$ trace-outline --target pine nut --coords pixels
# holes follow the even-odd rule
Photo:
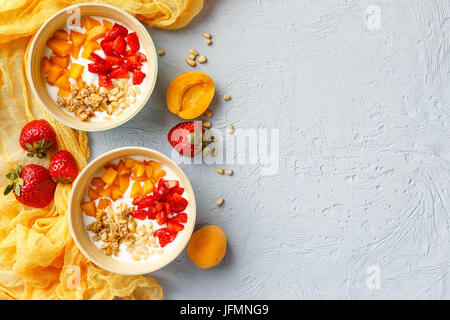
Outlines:
[[[221,206],[224,202],[224,198],[220,198],[216,200],[216,204],[217,206]]]
[[[163,56],[165,54],[165,50],[161,49],[158,50],[158,55],[161,56]]]
[[[190,54],[195,55],[193,56],[198,56],[199,55],[198,51],[192,48],[190,50]]]
[[[207,39],[211,39],[211,34],[206,32],[202,32],[202,36]]]
[[[211,122],[209,121],[204,121],[202,124],[203,127],[206,128],[210,128],[211,126]]]
[[[196,56],[192,54],[191,53],[188,57],[188,59],[195,61],[196,60]]]
[[[227,175],[232,175],[233,173],[234,172],[230,169],[226,169],[225,171],[224,169],[224,173]]]
[[[214,148],[211,152],[211,156],[214,157],[216,156],[216,149]]]
[[[211,45],[212,43],[211,39],[206,39],[205,42],[207,45]]]
[[[136,94],[135,90],[131,88],[129,91],[129,94],[133,97],[137,96],[136,95]]]
[[[185,59],[185,60],[187,64],[188,64],[192,67],[195,67],[196,66],[196,62],[188,58]]]
[[[221,174],[225,173],[223,172],[225,171],[221,168],[216,168],[216,173]]]
[[[206,62],[207,60],[208,59],[204,56],[199,56],[198,58],[198,62],[202,64]]]
[[[229,94],[225,94],[223,97],[224,100],[227,101],[231,99],[231,96]]]
[[[141,259],[141,257],[137,255],[133,255],[132,258],[134,261],[140,261]]]
[[[141,91],[139,87],[135,87],[135,90],[138,95],[139,93],[140,95]]]
[[[205,116],[209,118],[212,117],[213,114],[212,113],[208,108],[204,113]]]

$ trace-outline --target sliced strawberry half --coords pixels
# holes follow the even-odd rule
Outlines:
[[[203,134],[205,133],[205,129],[202,126],[200,121],[189,121],[187,122],[183,122],[178,124],[171,129],[168,134],[168,141],[176,151],[185,156],[189,157],[193,157],[202,150],[202,146]]]

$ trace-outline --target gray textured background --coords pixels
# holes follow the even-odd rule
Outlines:
[[[186,251],[167,267],[152,275],[163,285],[166,299],[225,298],[450,298],[446,283],[449,266],[449,209],[450,149],[449,145],[450,93],[448,87],[450,76],[450,0],[424,0],[366,1],[360,0],[210,0],[201,14],[186,28],[173,31],[149,29],[157,47],[166,50],[166,55],[160,58],[159,76],[154,94],[145,109],[133,120],[109,132],[89,134],[93,157],[113,148],[132,145],[146,146],[170,155],[171,149],[166,139],[167,130],[181,120],[169,112],[165,105],[166,88],[172,79],[180,73],[192,70],[183,60],[192,46],[208,57],[208,63],[195,68],[211,75],[215,82],[217,95],[213,103],[213,126],[223,131],[230,122],[238,128],[255,128],[280,129],[280,170],[276,176],[261,176],[260,165],[233,165],[235,176],[225,177],[215,174],[215,165],[181,165],[193,184],[198,204],[198,226],[211,223],[221,225],[228,235],[229,247],[225,261],[212,270],[199,270],[188,260]],[[370,289],[366,281],[375,275],[370,267],[379,270],[380,288]],[[203,30],[213,33],[213,45],[207,48],[200,34]],[[373,4],[380,10],[380,29],[374,28]],[[223,207],[217,208],[214,202],[220,195],[226,199]],[[219,99],[226,92],[234,98],[227,103]]]

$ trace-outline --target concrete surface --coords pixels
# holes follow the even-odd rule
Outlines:
[[[181,165],[193,184],[198,204],[198,225],[215,224],[222,226],[228,235],[229,247],[225,262],[212,270],[199,270],[189,260],[185,252],[166,268],[151,275],[163,285],[166,299],[317,298],[450,298],[447,282],[449,267],[449,216],[450,146],[449,142],[450,100],[449,80],[450,64],[450,2],[446,0],[396,0],[390,1],[338,0],[216,0],[207,2],[205,9],[187,28],[173,31],[149,29],[157,47],[167,51],[161,59],[156,89],[146,108],[133,120],[109,132],[90,134],[93,157],[113,148],[132,145],[146,146],[170,155],[171,148],[166,139],[167,131],[181,120],[170,113],[165,106],[166,89],[171,80],[180,73],[192,70],[184,61],[191,46],[208,57],[208,63],[195,68],[211,75],[216,84],[217,96],[213,103],[212,125],[223,133],[229,122],[242,129],[279,129],[279,140],[270,147],[279,147],[279,171],[273,175],[262,174],[263,162],[228,165],[203,164]],[[216,175],[216,166],[232,168],[235,173],[232,177]],[[200,34],[204,31],[213,33],[213,45],[208,48]],[[225,204],[217,209],[214,199],[224,196]],[[232,100],[225,103],[220,97],[225,93],[231,94]]]

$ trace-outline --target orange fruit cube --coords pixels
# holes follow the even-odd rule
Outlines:
[[[131,173],[131,168],[127,168],[125,165],[125,162],[122,160],[120,160],[118,165],[118,169],[117,169],[119,173],[119,175],[127,175]]]
[[[104,20],[102,21],[104,26],[105,26],[107,30],[111,30],[113,27],[113,23],[107,20]]]
[[[65,89],[59,88],[57,95],[59,97],[68,97],[70,93],[71,92]]]
[[[84,70],[84,66],[76,63],[72,63],[70,68],[70,72],[69,77],[75,79],[76,79],[80,78]]]
[[[148,178],[152,178],[154,173],[153,167],[151,165],[147,165],[146,167],[145,165],[145,171],[146,175]]]
[[[79,46],[73,46],[72,49],[71,54],[74,59],[78,59],[79,54],[80,50],[81,47]]]
[[[109,187],[105,187],[107,188],[98,188],[97,190],[100,197],[104,197],[109,198],[111,197],[111,191]]]
[[[89,187],[88,190],[88,195],[91,201],[94,201],[99,198],[99,196],[95,190],[91,187]]]
[[[92,18],[88,16],[84,17],[81,23],[86,29],[87,30],[89,30],[96,26],[100,25],[101,23],[99,21]]]
[[[67,41],[69,39],[69,35],[67,31],[61,29],[61,30],[56,31],[53,36],[55,39]]]
[[[68,75],[63,75],[55,82],[55,86],[59,87],[59,88],[67,90],[70,90],[70,82],[67,76]]]
[[[115,200],[119,199],[123,197],[123,195],[121,191],[119,186],[117,185],[113,185],[110,187],[111,191],[111,197],[114,201]]]
[[[145,181],[143,187],[143,191],[142,191],[144,195],[146,195],[153,191],[154,187],[154,185],[150,179],[149,179]]]
[[[64,69],[68,67],[70,62],[69,57],[51,56],[50,58],[50,62]]]
[[[47,74],[49,72],[51,65],[51,63],[47,57],[44,57],[43,60],[42,66],[42,70],[43,74]]]
[[[161,168],[162,164],[162,163],[157,161],[151,160],[149,161],[149,165],[153,167],[153,169],[155,172],[159,170]]]
[[[142,187],[140,183],[141,182],[133,182],[130,194],[130,197],[134,197],[142,194]]]
[[[56,65],[54,65],[52,64],[49,69],[47,76],[47,81],[51,84],[55,84],[55,83],[60,76],[64,73],[64,69]]]
[[[166,175],[166,172],[162,169],[159,170],[154,173],[153,179],[154,183],[158,182],[158,180]]]
[[[119,175],[119,183],[120,189],[122,193],[125,193],[129,186],[130,182],[130,176],[128,175]]]
[[[77,47],[81,47],[86,37],[87,36],[83,33],[78,32],[73,30],[71,30],[70,33],[70,39],[72,42],[73,46]]]
[[[101,210],[105,210],[110,204],[111,206],[111,201],[109,199],[101,198],[100,199],[98,203],[98,207],[97,208]]]
[[[86,32],[86,40],[89,41],[94,41],[103,37],[104,37],[105,33],[107,30],[105,26],[103,25],[99,25],[92,28]]]
[[[66,41],[53,38],[52,38],[47,41],[47,45],[55,54],[59,56],[64,57],[70,54],[73,45]]]
[[[143,163],[141,162],[136,162],[134,166],[133,175],[136,177],[141,177],[145,175],[145,167]]]
[[[106,185],[100,177],[96,177],[92,179],[91,183],[93,186],[102,188]]]
[[[81,204],[81,209],[88,215],[94,217],[96,216],[96,207],[94,201],[88,201],[90,202],[85,202]]]
[[[111,185],[112,185],[118,174],[118,172],[114,169],[112,167],[108,167],[101,176],[101,178],[106,184]]]
[[[90,59],[90,55],[93,51],[101,49],[100,48],[100,44],[96,41],[86,41],[84,44],[84,49],[81,56],[86,59]]]
[[[137,160],[130,158],[126,158],[125,161],[125,166],[128,168],[133,168],[135,164],[137,161]]]

